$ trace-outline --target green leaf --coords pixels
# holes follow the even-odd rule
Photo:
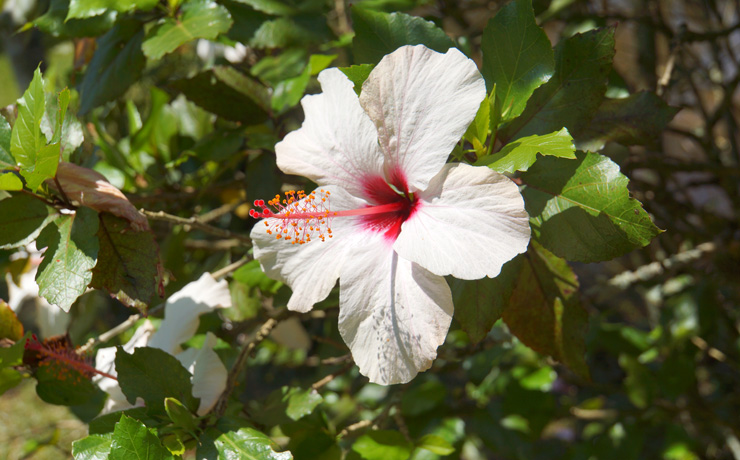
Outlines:
[[[627,395],[632,403],[637,407],[641,409],[645,409],[651,405],[653,399],[658,392],[658,387],[655,376],[649,370],[649,369],[636,358],[626,354],[619,355],[619,364],[627,375],[624,381],[624,385]]]
[[[494,18],[490,20],[484,30],[481,45],[483,60],[481,71],[486,81],[486,87],[489,92],[496,86],[494,109],[498,120],[505,122],[519,116],[523,111],[532,92],[552,77],[555,67],[555,63],[550,42],[544,31],[537,26],[531,0],[515,0],[502,7]]]
[[[49,143],[53,144],[62,142],[61,141],[64,122],[66,116],[70,98],[70,92],[68,88],[64,88],[61,92],[58,93],[56,111],[57,109],[55,127],[52,138]]]
[[[444,456],[449,455],[455,452],[455,448],[443,438],[437,435],[429,434],[422,437],[417,444],[418,447],[429,451],[435,454]]]
[[[124,414],[116,425],[113,435],[110,451],[109,460],[168,460],[174,458],[167,449],[162,446],[156,434],[142,423]]]
[[[20,178],[15,174],[11,172],[3,173],[0,172],[0,190],[15,191],[22,190],[23,184]]]
[[[5,368],[13,366],[18,366],[22,364],[26,340],[32,335],[28,331],[23,337],[18,340],[8,348],[0,347],[0,368]]]
[[[290,452],[276,452],[279,448],[271,439],[254,429],[245,427],[237,430],[219,434],[218,430],[211,430],[202,437],[201,441],[205,446],[212,445],[218,455],[219,460],[233,459],[256,460],[291,460],[293,457]],[[216,458],[214,457],[201,455],[201,449],[199,446],[198,453],[198,458]]]
[[[543,155],[569,159],[576,159],[574,141],[567,129],[563,127],[560,131],[544,135],[533,135],[517,139],[509,143],[495,154],[484,157],[475,163],[476,166],[487,166],[500,173],[512,173],[516,171],[526,171],[536,162],[538,152]]]
[[[192,432],[197,429],[196,421],[192,414],[181,402],[174,398],[169,397],[164,400],[165,406],[165,410],[168,416],[174,425],[185,429]]]
[[[468,336],[471,342],[476,343],[484,339],[498,319],[500,319],[510,297],[517,277],[521,268],[521,256],[513,259],[504,265],[500,274],[495,278],[484,278],[477,280],[461,280],[449,277],[455,307],[454,316]]]
[[[587,379],[590,374],[584,359],[585,347],[585,339],[588,323],[588,314],[581,305],[578,293],[579,285],[575,275],[565,261],[552,254],[533,241],[523,260],[522,269],[507,306],[503,313],[503,319],[512,333],[523,343],[537,352],[549,355],[560,361],[580,376]]]
[[[242,43],[250,43],[253,38],[262,25],[272,17],[255,10],[249,6],[233,0],[221,0],[220,3],[228,9],[234,23],[227,35],[228,38]]]
[[[0,299],[0,339],[8,339],[14,342],[20,341],[24,334],[24,328],[15,313],[6,302]]]
[[[96,234],[98,230],[98,215],[94,210],[84,207],[79,207],[73,215],[62,215],[55,222],[55,226],[47,226],[38,237],[37,244],[38,249],[47,247],[43,260],[39,267],[36,277],[36,281],[39,286],[39,295],[46,299],[49,303],[58,306],[67,313],[78,297],[84,293],[92,278],[92,269],[95,265],[97,258],[99,246]]]
[[[472,144],[477,156],[480,157],[486,153],[487,149],[485,145],[490,129],[490,123],[491,97],[495,97],[492,92],[491,95],[485,98],[481,103],[473,121],[469,126],[463,138]]]
[[[12,368],[7,367],[5,368],[0,368],[0,396],[9,390],[15,387],[23,381],[23,375],[18,371]]]
[[[281,81],[275,85],[274,92],[272,98],[272,107],[277,113],[281,113],[297,104],[303,95],[310,80],[310,76],[315,75],[328,66],[337,55],[312,55],[307,66],[301,74],[296,77]]]
[[[82,116],[99,105],[117,98],[125,93],[132,84],[140,79],[142,71],[146,62],[146,58],[141,50],[144,34],[142,24],[137,21],[128,19],[119,21],[114,28],[97,40],[97,48],[88,66],[83,80],[80,87],[80,107],[79,112]]]
[[[72,454],[75,460],[107,460],[110,452],[113,438],[113,433],[109,433],[104,435],[92,434],[84,438],[77,440],[72,443]]]
[[[261,11],[268,14],[278,16],[287,16],[297,14],[297,9],[281,1],[275,0],[237,0],[240,2],[248,5],[258,11]]]
[[[398,431],[384,430],[379,430],[367,433],[356,440],[352,446],[352,450],[358,454],[362,459],[369,460],[407,460],[411,454],[412,446],[410,442],[406,440],[402,433]]]
[[[418,384],[414,384],[404,392],[401,401],[401,412],[404,417],[417,417],[425,413],[430,413],[442,405],[447,395],[447,389],[444,384],[435,379],[430,379]]]
[[[59,159],[59,144],[46,145],[46,139],[41,130],[41,123],[45,110],[44,84],[40,69],[37,68],[31,83],[18,104],[18,116],[11,134],[10,152],[20,166],[20,171],[30,190],[35,191],[44,180],[55,175]]]
[[[234,68],[229,66],[217,66],[212,69],[214,74],[219,80],[238,92],[243,95],[249,98],[257,104],[262,111],[269,112],[271,104],[269,91],[266,87],[257,81],[245,75]]]
[[[151,231],[134,231],[127,220],[107,213],[101,213],[97,236],[99,240],[98,262],[94,268],[91,287],[106,290],[127,305],[143,309],[155,293],[162,293],[162,269],[157,244]]]
[[[598,154],[578,152],[576,161],[547,157],[541,158],[521,177],[526,187],[523,193],[534,237],[546,248],[555,254],[568,260],[583,262],[591,262],[608,260],[646,245],[661,232],[642,208],[640,202],[629,197],[628,179],[620,173],[618,165],[606,157]]]
[[[192,40],[200,38],[211,40],[226,32],[231,28],[233,21],[229,12],[226,8],[210,0],[191,0],[184,3],[180,10],[181,14],[176,18],[165,18],[150,30],[142,46],[143,53],[151,59],[159,59],[166,54],[170,53],[182,45]]]
[[[249,43],[252,47],[260,49],[269,48],[282,48],[294,46],[305,46],[310,43],[319,42],[326,38],[328,32],[324,18],[314,16],[310,16],[301,22],[298,21],[299,17],[280,17],[276,19],[263,21],[254,33]],[[316,28],[317,25],[321,27]]]
[[[255,259],[249,262],[235,271],[233,274],[233,279],[238,282],[246,285],[252,288],[257,287],[264,293],[275,294],[280,287],[284,284],[274,280],[266,276],[260,267],[259,261]]]
[[[356,64],[370,63],[375,65],[386,55],[405,45],[413,45],[422,44],[433,50],[444,53],[455,45],[447,35],[433,23],[422,18],[400,13],[384,13],[362,8],[357,5],[351,9],[353,25],[355,32],[353,43],[354,60]]]
[[[666,126],[680,109],[675,107],[668,106],[665,102],[653,93],[642,91],[623,99],[605,99],[587,127],[577,135],[577,142],[580,149],[593,151],[600,150],[606,142],[616,142],[626,145],[645,145],[651,148],[657,149],[661,135]]]
[[[238,121],[248,125],[257,124],[268,119],[268,115],[264,108],[264,86],[238,85],[238,81],[248,80],[248,77],[239,78],[232,74],[239,72],[234,69],[228,70],[219,70],[215,68],[201,73],[191,78],[175,80],[170,85],[175,89],[181,92],[190,100],[200,107],[228,120]],[[253,91],[257,88],[261,88],[257,91]]]
[[[84,140],[82,125],[72,112],[67,110],[71,96],[69,90],[66,88],[58,93],[57,97],[47,97],[46,104],[46,113],[42,123],[41,127],[49,143],[61,145],[61,153],[63,161],[68,161],[71,153],[81,145]]]
[[[62,38],[73,37],[96,37],[103,34],[111,28],[115,23],[117,15],[117,11],[109,10],[100,15],[86,19],[67,19],[69,11],[70,0],[51,0],[49,8],[45,14],[33,20],[31,24],[43,32],[53,36]]]
[[[120,13],[124,13],[136,10],[143,11],[151,11],[157,4],[159,0],[70,0],[69,8],[69,12],[66,19],[68,20],[76,18],[87,18],[101,15],[112,10]]]
[[[12,128],[6,119],[0,114],[0,170],[11,168],[15,168],[16,162],[11,154],[11,138]]]
[[[89,422],[88,430],[90,434],[103,434],[112,433],[115,428],[116,423],[118,422],[123,414],[140,421],[148,426],[155,426],[161,423],[161,419],[156,419],[148,415],[146,407],[137,407],[108,413],[98,416]]]
[[[603,28],[576,35],[561,41],[555,48],[555,72],[549,81],[534,91],[521,115],[499,130],[499,138],[505,143],[517,138],[534,134],[544,134],[559,130],[565,126],[571,132],[578,132],[591,118],[602,102],[607,86],[607,78],[610,71],[614,52],[614,28]]]
[[[170,397],[174,398],[183,403],[192,413],[198,409],[199,399],[192,396],[191,374],[175,357],[159,349],[146,347],[136,348],[133,354],[129,354],[119,347],[116,353],[115,364],[121,389],[129,402],[134,405],[137,397],[141,397],[145,402],[150,413],[165,415],[164,399]]]
[[[368,77],[375,66],[374,64],[362,64],[358,65],[354,65],[349,67],[339,67],[339,70],[343,72],[354,84],[354,89],[357,95],[359,96],[361,92],[362,86],[364,82]]]
[[[74,365],[55,357],[47,357],[42,365],[35,369],[34,376],[37,380],[36,391],[39,398],[50,404],[70,406],[83,404],[90,400],[100,390],[93,384],[88,376],[83,374]]]
[[[255,419],[264,425],[278,425],[286,423],[291,420],[296,421],[307,415],[311,414],[313,410],[324,400],[319,393],[310,388],[304,390],[300,388],[284,386],[274,391],[269,395],[258,413],[254,414]]]
[[[40,200],[33,196],[25,194],[19,194],[0,200],[0,245],[0,249],[11,249],[23,246],[36,239],[43,229],[58,216]]]

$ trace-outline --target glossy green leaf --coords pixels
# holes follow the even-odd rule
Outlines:
[[[142,423],[126,415],[122,415],[120,421],[116,424],[110,448],[109,460],[169,460],[174,458],[167,449],[162,446],[156,434]]]
[[[112,432],[107,434],[101,435],[93,434],[73,442],[72,445],[72,454],[75,460],[107,460],[110,452],[113,436]]]
[[[496,90],[494,108],[498,120],[504,122],[513,119],[521,114],[534,90],[549,80],[552,76],[555,69],[555,63],[551,44],[545,32],[537,26],[531,0],[515,0],[502,7],[494,18],[490,20],[484,30],[481,45],[483,60],[481,71],[486,81],[487,91],[491,91],[495,84]]]
[[[88,430],[90,434],[105,434],[113,432],[116,424],[124,414],[141,422],[148,426],[155,426],[162,420],[148,415],[146,407],[136,407],[132,408],[108,413],[100,415],[89,422]]]
[[[375,66],[372,64],[362,64],[358,65],[354,65],[349,67],[339,67],[339,70],[343,72],[354,84],[354,90],[358,96],[360,95],[364,81],[366,80]]]
[[[139,79],[146,62],[146,58],[141,50],[144,34],[142,24],[134,20],[120,20],[115,27],[97,40],[97,48],[88,66],[83,80],[80,86],[80,107],[79,112],[82,116],[92,109],[104,103],[115,99],[124,94],[129,87]]]
[[[23,246],[36,239],[47,224],[59,216],[40,200],[31,195],[19,194],[0,200],[0,237],[0,249],[10,249]]]
[[[107,213],[101,213],[97,236],[99,240],[98,262],[93,270],[93,277],[90,285],[95,288],[104,289],[126,304],[143,310],[153,295],[162,291],[161,266],[158,246],[151,231],[135,231],[126,220]]]
[[[9,168],[13,168],[16,166],[16,162],[11,153],[11,136],[12,130],[10,125],[6,119],[0,114],[0,170]]]
[[[449,279],[455,307],[454,316],[473,343],[477,343],[484,339],[495,323],[501,316],[508,302],[521,266],[521,257],[517,257],[504,265],[500,274],[495,278],[484,278],[477,280],[461,280],[453,278]]]
[[[533,241],[523,259],[522,268],[509,302],[503,313],[503,319],[513,334],[524,344],[538,352],[552,356],[567,366],[582,378],[588,378],[589,371],[584,359],[588,317],[586,310],[581,305],[578,293],[579,285],[576,276],[565,261],[552,254]]]
[[[297,17],[281,17],[264,21],[254,33],[249,43],[253,47],[260,49],[269,48],[281,48],[295,46],[304,46],[309,43],[314,43],[322,40],[328,33],[325,22],[322,17],[309,17],[307,21],[299,23]]]
[[[490,131],[491,113],[491,97],[495,97],[494,93],[489,94],[481,103],[474,119],[467,129],[464,135],[464,139],[471,143],[475,152],[477,157],[482,157],[487,150],[485,143],[488,137]]]
[[[444,456],[446,455],[450,455],[455,452],[455,448],[443,438],[437,435],[430,434],[424,436],[418,441],[417,445],[419,448],[427,450],[435,454]]]
[[[243,43],[250,43],[253,38],[262,25],[272,17],[266,14],[255,10],[251,7],[236,0],[222,0],[218,2],[227,8],[234,22],[231,28],[227,33],[227,38]]]
[[[68,161],[71,154],[83,143],[84,139],[82,124],[80,122],[72,112],[67,110],[71,96],[70,91],[65,87],[56,97],[49,95],[46,101],[46,114],[42,122],[41,128],[50,144],[59,144],[63,161]]]
[[[187,98],[200,107],[228,120],[237,121],[250,125],[260,123],[267,119],[268,115],[264,108],[264,100],[265,90],[263,86],[245,85],[239,85],[238,83],[249,77],[238,78],[233,74],[239,72],[235,69],[219,71],[218,69],[212,69],[201,73],[191,78],[175,80],[170,84],[173,88],[183,93]],[[257,88],[261,88],[257,91],[253,91]],[[226,79],[219,78],[219,75]]]
[[[352,446],[352,450],[358,454],[363,460],[407,460],[411,454],[412,446],[406,439],[401,432],[388,430],[380,430],[367,433],[356,440]]]
[[[555,48],[555,72],[548,82],[534,91],[521,115],[499,130],[499,138],[504,142],[533,134],[544,134],[560,130],[564,126],[572,133],[577,132],[588,123],[602,102],[607,86],[607,78],[612,66],[612,60],[615,52],[614,45],[614,28],[603,28],[576,35],[562,40]]]
[[[157,4],[158,0],[70,0],[69,6],[69,10],[66,20],[77,18],[87,18],[101,15],[107,12],[112,11],[123,13],[136,10],[143,11],[151,11]]]
[[[69,12],[70,0],[51,0],[48,9],[44,15],[38,17],[32,21],[32,25],[36,27],[40,30],[55,37],[65,38],[70,37],[95,37],[105,33],[116,23],[117,12],[113,10],[108,10],[101,14],[85,19],[67,19]]]
[[[229,431],[216,436],[210,433],[209,434],[212,439],[207,439],[206,442],[211,441],[218,455],[218,460],[236,459],[253,460],[291,460],[293,457],[290,452],[277,452],[279,449],[275,443],[268,437],[262,433],[252,428],[245,427],[234,431]]]
[[[447,35],[433,23],[420,18],[402,13],[384,13],[362,8],[357,5],[351,9],[355,36],[353,40],[353,46],[354,60],[357,65],[367,63],[376,64],[386,55],[405,45],[413,45],[422,44],[433,50],[443,53],[455,45]]]
[[[39,286],[39,295],[45,298],[50,304],[58,306],[67,312],[78,297],[84,293],[92,278],[92,269],[96,263],[99,246],[96,234],[98,230],[98,214],[90,208],[81,207],[76,210],[75,214],[59,216],[54,225],[47,226],[38,237],[37,244],[38,249],[46,247],[43,260],[39,267],[36,277],[36,281]]]
[[[212,69],[214,74],[219,80],[238,92],[254,101],[263,112],[270,112],[270,97],[268,89],[263,85],[257,81],[245,75],[234,68],[229,66],[217,66]]]
[[[642,91],[623,99],[605,99],[586,128],[577,134],[577,142],[580,149],[593,151],[600,150],[606,142],[616,142],[626,145],[644,145],[657,149],[663,130],[680,109],[675,107],[668,106],[665,102],[653,93]]]
[[[191,374],[175,357],[159,349],[146,347],[135,349],[133,354],[128,354],[121,348],[117,349],[115,361],[119,384],[123,393],[131,404],[135,403],[137,397],[141,397],[145,402],[150,413],[165,415],[164,399],[170,397],[174,398],[183,403],[192,413],[198,409],[199,399],[192,396]]]
[[[210,0],[189,0],[182,5],[179,16],[175,18],[166,18],[150,30],[142,46],[143,53],[151,59],[158,59],[165,55],[170,53],[182,45],[192,40],[200,38],[211,40],[228,31],[232,25],[233,21],[228,10],[224,7]]]
[[[296,77],[287,79],[280,82],[275,85],[272,99],[272,107],[277,113],[281,113],[297,104],[303,96],[311,76],[317,74],[328,66],[336,57],[336,55],[311,55],[309,62],[301,74]]]
[[[578,152],[576,161],[551,157],[540,158],[521,178],[527,186],[523,193],[534,237],[548,250],[559,256],[571,261],[590,262],[608,260],[646,245],[661,232],[642,208],[640,202],[629,197],[628,179],[620,173],[618,166],[607,157],[598,154]]]
[[[31,83],[18,104],[18,115],[11,134],[10,152],[20,166],[20,171],[29,189],[35,191],[44,180],[55,175],[59,159],[59,144],[46,145],[46,139],[41,130],[41,124],[45,110],[44,84],[40,69],[37,68]]]
[[[563,127],[560,131],[544,135],[533,135],[517,139],[509,143],[495,154],[481,158],[474,164],[478,166],[487,166],[500,173],[512,173],[516,171],[526,171],[535,163],[538,153],[544,156],[551,156],[561,158],[572,159],[576,158],[573,139],[567,129]]]

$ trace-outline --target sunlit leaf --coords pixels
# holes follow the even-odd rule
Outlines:
[[[367,78],[374,67],[374,64],[362,64],[358,65],[354,65],[349,67],[338,67],[354,84],[354,90],[358,95],[361,93],[362,85]]]
[[[567,129],[563,127],[560,131],[545,135],[532,135],[512,141],[495,154],[481,158],[475,164],[479,166],[487,166],[500,173],[512,173],[516,171],[526,171],[535,163],[538,153],[544,156],[552,156],[561,158],[576,159],[574,141]]]
[[[107,460],[109,455],[113,438],[113,433],[103,434],[105,435],[92,434],[84,438],[77,440],[72,443],[72,454],[75,460]]]
[[[6,302],[0,299],[0,339],[8,339],[16,342],[20,340],[24,333],[24,327],[18,319],[15,313]]]
[[[202,458],[272,460],[291,460],[293,457],[290,452],[276,452],[280,449],[271,439],[262,433],[252,428],[244,427],[237,430],[221,433],[214,429],[209,430],[201,439],[201,444],[198,449],[198,457]]]
[[[77,18],[86,18],[101,15],[110,10],[123,13],[135,10],[148,11],[154,8],[157,4],[157,0],[70,0],[67,20]]]
[[[174,458],[167,449],[163,447],[155,433],[153,432],[142,423],[126,415],[122,415],[113,432],[113,437],[110,448],[109,460],[169,460]]]
[[[371,431],[357,439],[352,446],[352,450],[358,454],[362,459],[369,460],[404,460],[408,459],[412,449],[411,443],[405,438],[401,432],[388,430],[379,430],[377,431]]]
[[[176,18],[166,18],[150,30],[142,46],[143,54],[152,59],[158,59],[176,49],[180,46],[194,39],[201,38],[210,40],[214,39],[219,35],[228,31],[233,23],[228,10],[224,7],[210,0],[192,0],[184,2],[180,10],[180,15]]]
[[[93,37],[101,35],[114,26],[117,16],[117,12],[113,10],[108,10],[97,15],[84,19],[67,19],[69,12],[70,0],[51,0],[48,9],[45,14],[34,19],[31,24],[40,30],[55,37]]]
[[[88,208],[81,207],[76,210],[75,214],[59,216],[54,225],[47,226],[38,237],[37,244],[38,249],[47,247],[43,260],[36,275],[36,281],[39,286],[39,295],[43,297],[50,303],[68,311],[77,298],[84,293],[92,278],[91,270],[95,265],[97,258],[99,246],[96,234],[98,227],[98,216],[96,212]]]
[[[550,157],[541,158],[521,178],[527,186],[523,192],[533,234],[542,245],[555,254],[568,260],[586,262],[608,260],[645,245],[661,232],[642,208],[640,202],[629,197],[628,179],[620,173],[618,166],[607,157],[598,154],[578,152],[575,160]]]

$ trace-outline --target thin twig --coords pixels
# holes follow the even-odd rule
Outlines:
[[[246,363],[247,358],[256,348],[261,342],[265,340],[276,326],[290,314],[287,310],[283,310],[277,317],[268,319],[265,323],[263,323],[257,331],[253,340],[243,346],[227,378],[226,386],[217,403],[214,410],[215,417],[221,417],[225,412],[228,400],[235,387],[238,377]]]
[[[339,370],[335,372],[329,374],[312,385],[311,386],[312,390],[317,390],[334,380],[337,377],[344,374],[354,367],[354,363],[349,363]]]
[[[246,257],[242,259],[214,272],[211,274],[214,279],[219,279],[224,277],[244,265],[252,259],[250,257]]]
[[[238,239],[246,243],[245,246],[251,246],[251,240],[249,237],[201,222],[198,217],[184,218],[166,213],[163,211],[152,212],[144,209],[140,209],[141,213],[151,220],[166,222],[177,225],[186,225],[216,236],[224,238]]]

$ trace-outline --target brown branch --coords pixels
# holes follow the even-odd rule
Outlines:
[[[245,243],[245,246],[251,246],[251,239],[246,236],[204,223],[198,217],[184,218],[166,213],[163,211],[152,212],[144,209],[140,209],[141,213],[151,220],[166,222],[176,225],[185,225],[205,232],[217,236],[224,238],[237,239]]]

